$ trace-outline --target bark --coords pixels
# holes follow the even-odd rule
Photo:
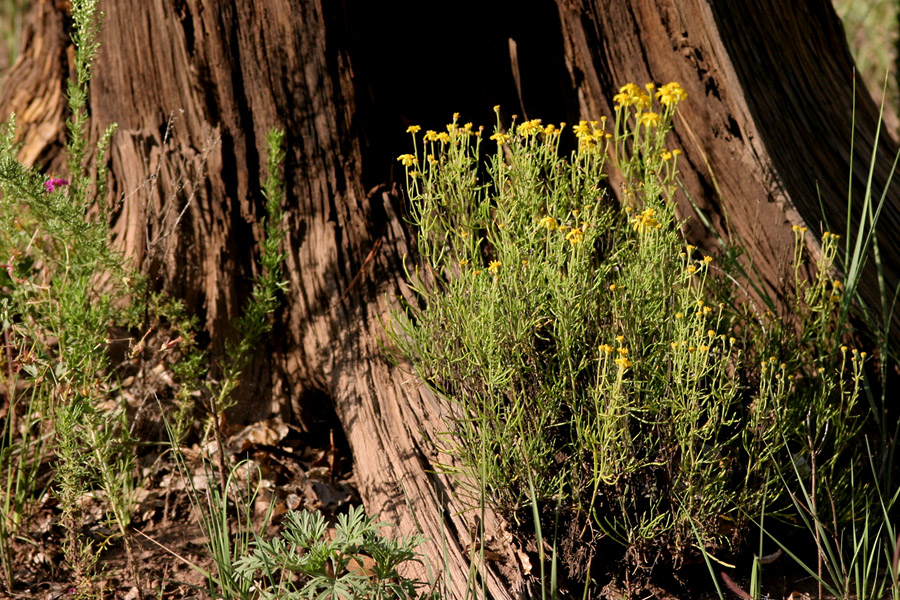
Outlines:
[[[387,363],[378,344],[390,301],[403,292],[401,260],[412,249],[399,195],[384,183],[394,156],[408,150],[405,126],[414,122],[436,129],[456,109],[488,125],[493,104],[534,117],[571,122],[612,113],[611,96],[625,81],[680,81],[689,94],[675,128],[686,192],[726,235],[739,236],[770,289],[778,291],[791,251],[790,224],[809,224],[809,244],[815,249],[818,232],[818,188],[834,231],[842,231],[848,165],[852,66],[840,26],[827,2],[718,3],[700,0],[545,0],[526,15],[513,3],[454,2],[455,19],[451,24],[410,4],[386,8],[370,2],[125,0],[109,4],[90,101],[95,137],[109,121],[120,124],[110,157],[114,241],[153,280],[203,318],[214,354],[220,352],[249,289],[258,241],[265,131],[275,126],[287,130],[287,294],[273,335],[245,377],[235,421],[291,413],[298,419],[316,402],[332,402],[354,453],[356,477],[368,511],[396,523],[401,533],[421,531],[431,539],[431,564],[463,598],[477,516],[466,512],[452,478],[434,473],[439,458],[431,442],[443,429],[441,405],[412,375]],[[64,15],[49,2],[39,2],[30,17],[22,54],[1,89],[0,111],[18,113],[24,161],[59,172],[64,117],[63,84],[71,63]],[[502,558],[487,569],[486,584],[491,598],[508,598],[523,590],[519,564],[498,517],[488,510],[483,519],[492,548]],[[876,113],[864,89],[857,91],[857,161],[866,161],[872,145]],[[897,250],[884,237],[888,286],[897,287]],[[895,146],[886,142],[875,178],[880,192]],[[897,196],[891,189],[881,231],[897,226]],[[459,31],[481,34],[464,44],[446,42]],[[495,26],[476,31],[467,20],[476,14]],[[708,235],[694,217],[689,230],[696,240]],[[856,164],[854,187],[860,187],[866,171]],[[878,288],[867,278],[863,292],[871,299]],[[682,200],[685,216],[694,210]]]

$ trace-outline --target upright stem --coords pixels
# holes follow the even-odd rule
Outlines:
[[[812,432],[811,413],[807,413],[807,435],[810,452],[811,483],[810,496],[811,508],[815,526],[815,539],[817,551],[817,590],[818,598],[822,600],[823,554],[821,542],[821,525],[817,509],[816,492],[817,479],[816,458],[816,453],[812,437]]]

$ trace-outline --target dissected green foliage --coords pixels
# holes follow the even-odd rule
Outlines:
[[[395,540],[383,536],[380,531],[387,523],[377,523],[373,517],[366,517],[362,507],[352,507],[348,513],[339,515],[332,537],[327,535],[328,526],[321,512],[289,512],[284,520],[285,529],[279,536],[270,540],[258,540],[252,544],[252,551],[236,562],[236,571],[243,580],[256,582],[261,598],[268,600],[294,600],[323,598],[368,599],[411,599],[427,597],[424,582],[404,577],[397,570],[408,562],[417,560],[416,548],[425,540],[419,536]]]

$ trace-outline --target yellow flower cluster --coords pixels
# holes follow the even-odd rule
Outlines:
[[[642,112],[637,115],[637,120],[639,124],[649,128],[650,127],[658,127],[660,120],[659,114],[655,112]]]
[[[651,83],[645,85],[646,92],[633,83],[629,83],[619,89],[619,93],[612,98],[618,107],[635,106],[640,113],[651,106],[651,98],[648,92],[652,93],[655,86]],[[678,82],[671,82],[662,86],[655,94],[656,99],[663,105],[667,107],[673,107],[687,98],[687,94]]]
[[[559,135],[564,128],[566,124],[565,122],[561,122],[558,129],[554,124],[549,124],[543,128],[543,133],[546,136],[550,136]]]
[[[499,270],[502,265],[501,261],[494,260],[489,262],[488,271],[495,274],[498,273]]]
[[[617,364],[620,368],[625,369],[634,365],[626,356],[621,356],[613,361]]]
[[[621,87],[618,93],[612,98],[618,107],[622,107],[635,106],[640,112],[650,107],[651,101],[651,97],[636,85],[632,83],[628,83]]]
[[[620,347],[615,349],[619,356],[613,362],[622,369],[626,369],[634,365],[628,358],[629,350],[627,347]],[[620,335],[617,338],[621,343],[623,339]]]
[[[517,126],[517,130],[518,134],[524,137],[531,137],[543,132],[544,130],[541,119],[535,119],[523,122]]]
[[[441,144],[449,143],[451,138],[449,133],[445,132],[438,133],[433,130],[427,130],[424,136],[425,141],[433,142],[437,141],[443,143]]]
[[[657,91],[656,96],[660,103],[668,107],[673,107],[687,98],[687,94],[681,86],[676,82],[671,82],[665,85],[664,85]]]
[[[579,147],[585,149],[595,147],[599,141],[612,139],[612,134],[605,131],[607,119],[604,115],[599,121],[595,120],[590,121],[584,120],[579,121],[578,125],[573,126],[573,130],[579,142]]]
[[[632,225],[634,230],[641,234],[652,229],[657,229],[661,227],[661,224],[655,218],[656,210],[651,208],[645,208],[641,213],[632,219]]]
[[[584,240],[584,235],[583,231],[579,228],[574,228],[566,234],[565,238],[570,244],[575,245],[580,243]]]

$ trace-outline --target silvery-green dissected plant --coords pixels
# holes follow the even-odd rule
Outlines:
[[[380,530],[387,525],[365,515],[362,507],[352,507],[347,514],[339,514],[333,537],[327,535],[328,526],[321,512],[289,512],[285,520],[285,528],[281,535],[268,541],[260,540],[252,543],[252,551],[236,562],[236,571],[241,579],[254,585],[260,597],[267,600],[281,599],[285,600],[323,598],[370,599],[412,599],[428,597],[426,583],[404,577],[397,571],[404,563],[419,560],[415,549],[425,540],[419,536],[396,540],[383,536]]]
[[[782,485],[766,485],[777,477],[776,462],[802,458],[819,476],[827,470],[834,499],[850,492],[846,449],[863,421],[855,417],[864,355],[840,345],[844,322],[838,323],[841,287],[832,272],[837,236],[826,236],[823,254],[810,284],[797,275],[791,308],[798,318],[785,324],[736,305],[737,288],[712,281],[714,260],[684,241],[674,205],[679,151],[666,149],[666,135],[685,93],[676,82],[659,87],[628,84],[619,90],[615,120],[583,121],[573,127],[579,147],[567,157],[559,156],[559,140],[567,128],[532,120],[499,129],[485,143],[481,131],[455,117],[442,133],[410,126],[415,151],[397,158],[406,168],[412,223],[417,229],[417,255],[407,277],[419,300],[396,314],[391,332],[398,351],[448,403],[451,419],[446,446],[460,459],[494,505],[517,517],[533,493],[542,502],[563,494],[562,508],[574,516],[587,543],[605,535],[622,543],[632,564],[649,568],[660,560],[677,563],[698,537],[704,547],[717,548],[739,538],[747,520],[764,502],[776,516],[789,508]],[[624,182],[621,205],[607,195],[605,169],[611,161]],[[805,261],[798,227],[796,269]],[[485,176],[478,171],[485,153]]]

